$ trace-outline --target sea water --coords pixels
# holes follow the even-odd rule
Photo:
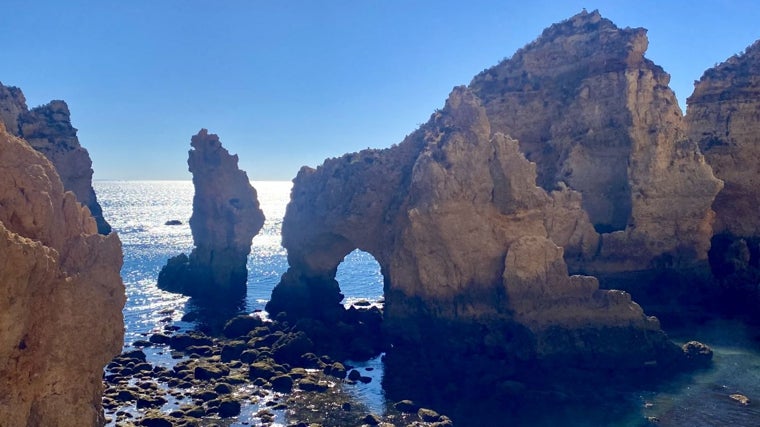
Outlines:
[[[689,375],[679,376],[651,390],[637,390],[619,400],[593,406],[554,408],[550,406],[536,413],[482,413],[477,425],[574,426],[727,426],[760,427],[760,349],[755,332],[737,321],[717,320],[707,324],[670,331],[671,337],[678,341],[697,339],[711,346],[715,350],[714,367]],[[192,213],[193,184],[189,181],[95,181],[94,186],[105,216],[122,241],[124,260],[122,275],[128,297],[124,310],[126,347],[136,340],[143,339],[168,321],[184,329],[192,329],[194,324],[180,321],[190,307],[187,297],[159,290],[156,285],[158,273],[169,258],[192,250],[193,243],[188,221]],[[287,268],[287,253],[281,245],[281,227],[292,184],[288,182],[253,182],[266,220],[263,229],[253,240],[248,262],[249,278],[244,313],[263,309],[274,287]],[[378,300],[383,294],[383,279],[377,262],[367,253],[355,251],[348,255],[338,269],[337,279],[348,303],[358,299]],[[373,366],[372,383],[349,390],[375,413],[382,413],[386,406],[381,388],[382,364],[378,358],[356,366]],[[744,406],[729,397],[736,392],[752,398],[750,405]],[[456,419],[458,426],[471,424],[467,419]],[[169,220],[180,220],[182,225],[165,225]]]

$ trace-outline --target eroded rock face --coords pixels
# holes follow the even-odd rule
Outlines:
[[[549,192],[562,182],[582,194],[583,206],[598,231],[604,233],[599,253],[592,262],[572,263],[573,269],[599,273],[651,269],[654,260],[668,257],[675,264],[705,261],[709,247],[713,214],[710,207],[722,184],[713,175],[696,145],[687,138],[681,112],[673,93],[668,86],[670,76],[644,56],[648,43],[645,29],[621,29],[595,12],[584,12],[545,30],[539,38],[496,66],[484,71],[473,79],[470,88],[482,99],[494,132],[501,132],[517,139],[527,158],[537,164],[539,184]]]
[[[728,233],[742,237],[760,236],[760,209],[757,204],[760,199],[760,41],[748,47],[744,53],[730,58],[725,62],[705,72],[695,86],[694,92],[687,100],[688,106],[686,118],[689,137],[698,143],[715,174],[726,183],[716,198],[712,208],[716,211],[715,233]]]
[[[183,255],[170,259],[159,275],[158,284],[160,288],[193,296],[206,297],[212,300],[239,299],[245,295],[247,276],[247,257],[250,252],[252,240],[263,226],[264,216],[259,206],[256,190],[252,187],[246,173],[238,168],[238,156],[230,154],[221,144],[218,136],[203,129],[192,138],[188,162],[195,189],[193,212],[190,222],[195,247],[189,256]]]
[[[45,155],[55,166],[66,190],[74,192],[79,202],[88,207],[96,220],[99,234],[107,234],[111,232],[111,227],[103,217],[102,210],[92,187],[92,162],[88,152],[80,144],[76,135],[77,130],[72,126],[68,106],[64,101],[57,100],[28,111],[23,94],[20,89],[13,87],[6,87],[0,84],[0,117],[10,133],[26,140],[32,147]]]
[[[120,276],[122,257],[120,241],[115,233],[105,236],[98,234],[95,220],[70,191],[66,192],[52,164],[26,142],[7,133],[0,122],[0,285],[0,420],[2,425],[75,426],[104,424],[101,403],[103,368],[112,357],[119,353],[123,344],[123,324],[122,311],[125,301],[125,292]]]
[[[601,349],[586,361],[586,367],[602,365],[624,369],[640,366],[644,360],[672,361],[679,350],[661,332],[657,321],[646,317],[628,295],[618,291],[600,291],[594,278],[568,275],[559,241],[581,259],[594,256],[600,240],[584,210],[580,194],[565,187],[550,194],[536,185],[536,165],[528,161],[520,151],[518,142],[500,133],[493,133],[486,111],[472,91],[460,86],[453,91],[444,108],[398,146],[383,151],[369,150],[329,160],[315,170],[303,168],[296,179],[283,226],[283,245],[288,249],[290,268],[276,288],[266,309],[271,313],[286,312],[291,315],[339,319],[341,295],[334,279],[337,266],[355,247],[375,255],[385,278],[385,326],[393,338],[395,351],[424,348],[426,353],[456,355],[481,354],[485,365],[498,366],[505,378],[515,373],[516,366],[534,360],[553,361],[585,354],[590,347]],[[624,342],[625,353],[613,349]]]

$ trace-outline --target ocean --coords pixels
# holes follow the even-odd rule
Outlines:
[[[715,352],[714,367],[694,374],[677,377],[653,389],[633,391],[621,400],[589,407],[554,408],[523,414],[484,414],[493,424],[477,420],[478,425],[573,426],[729,426],[760,427],[760,343],[752,337],[757,332],[734,320],[718,319],[710,323],[667,331],[676,342],[697,339],[711,346]],[[155,287],[158,273],[169,257],[192,251],[193,243],[188,221],[192,212],[193,184],[189,181],[94,181],[94,186],[105,216],[122,241],[124,257],[122,276],[126,288],[127,302],[124,309],[125,329],[125,348],[129,349],[132,342],[143,339],[169,322],[185,330],[193,329],[196,324],[182,321],[182,316],[193,308],[187,297],[162,291]],[[287,253],[281,245],[280,231],[292,184],[288,182],[253,181],[267,222],[253,241],[248,263],[248,290],[243,312],[262,311],[272,291],[287,268]],[[383,280],[379,266],[372,256],[364,252],[356,251],[348,255],[338,269],[337,278],[346,303],[361,299],[376,301],[383,297]],[[383,372],[381,358],[354,365],[372,368],[373,381],[349,389],[361,403],[376,413],[382,413],[386,406],[381,385]],[[226,426],[251,425],[252,408]],[[168,356],[146,350],[155,364],[171,364]],[[749,405],[743,405],[729,397],[737,392],[753,400]],[[470,425],[469,420],[455,419],[457,425]],[[180,220],[182,225],[164,225],[169,220]]]

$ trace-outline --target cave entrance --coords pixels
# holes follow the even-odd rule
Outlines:
[[[345,256],[343,260],[338,266],[335,278],[339,285],[342,293],[345,297],[343,303],[347,306],[360,301],[368,301],[372,303],[377,302],[383,299],[384,292],[383,283],[384,281],[380,266],[376,259],[370,253],[356,249]]]

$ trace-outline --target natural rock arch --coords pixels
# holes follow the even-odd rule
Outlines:
[[[640,307],[622,293],[599,290],[595,278],[569,278],[559,243],[581,259],[596,255],[599,239],[580,203],[580,195],[566,188],[549,194],[536,185],[535,165],[524,159],[515,140],[500,134],[492,134],[487,116],[477,97],[463,86],[454,90],[443,109],[435,113],[429,122],[397,146],[381,151],[371,150],[327,160],[318,170],[303,168],[296,179],[283,225],[283,246],[287,249],[290,267],[274,290],[266,309],[273,314],[284,312],[291,318],[317,318],[327,322],[340,320],[343,314],[339,285],[335,279],[336,268],[345,255],[357,247],[373,255],[381,266],[384,280],[386,326],[396,345],[424,343],[425,347],[454,345],[460,351],[483,351],[487,354],[503,354],[511,348],[524,359],[561,360],[561,354],[575,354],[588,345],[607,349],[587,362],[589,366],[600,363],[623,367],[651,358],[671,362],[677,353],[654,321],[646,317]],[[615,353],[609,343],[618,340],[636,344],[636,355]],[[574,337],[552,345],[542,345],[564,334]],[[473,332],[484,328],[493,332],[482,335]]]

